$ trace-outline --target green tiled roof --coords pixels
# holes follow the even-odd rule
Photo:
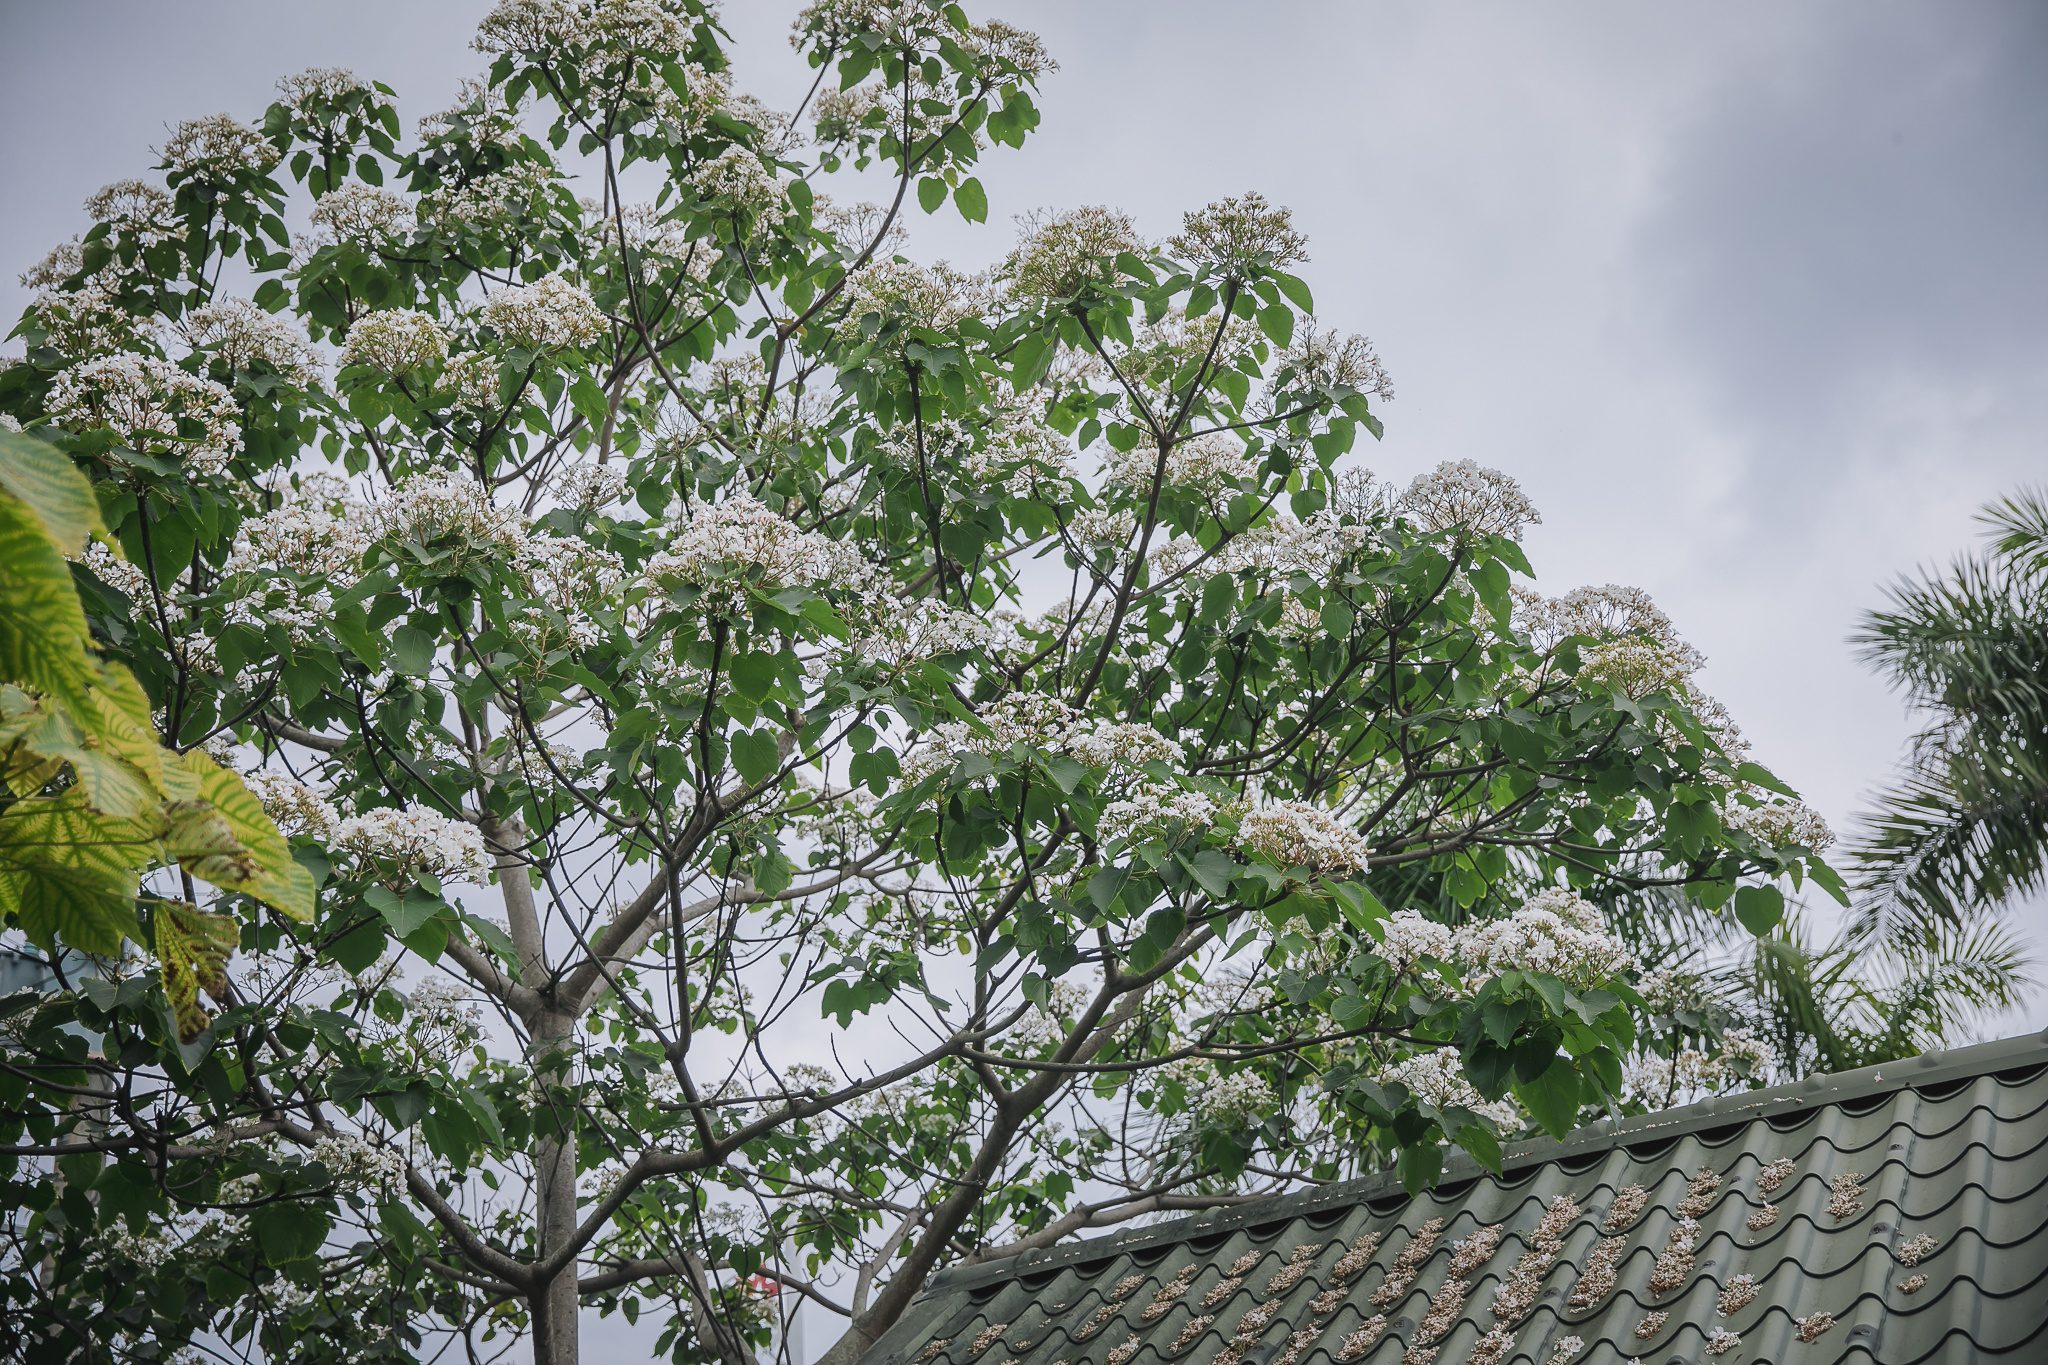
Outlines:
[[[1924,1056],[1905,1062],[1716,1100],[1510,1147],[1501,1177],[1455,1157],[1438,1188],[1410,1199],[1390,1176],[1370,1179],[941,1273],[861,1365],[1452,1365],[1569,1360],[1575,1365],[1766,1362],[2048,1360],[2048,1033]],[[1514,1281],[1529,1307],[1509,1325],[1496,1318],[1497,1290]],[[1618,1228],[1617,1196],[1639,1187],[1643,1211]],[[1672,1239],[1688,1212],[1695,1218],[1690,1259]],[[1463,1294],[1444,1290],[1461,1243]],[[1740,1337],[1719,1354],[1708,1353],[1716,1331]],[[1780,1184],[1758,1178],[1777,1162],[1791,1163]],[[1555,1238],[1538,1235],[1548,1213]]]

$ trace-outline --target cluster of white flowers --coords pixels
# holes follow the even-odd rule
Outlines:
[[[481,882],[495,870],[479,832],[468,823],[419,808],[403,810],[380,808],[338,820],[327,843],[334,850],[394,864],[404,876],[426,873],[439,878]]]
[[[371,313],[351,324],[339,357],[340,366],[367,365],[399,378],[437,365],[447,356],[448,336],[441,324],[427,313],[411,309],[394,309]]]
[[[1396,912],[1381,923],[1381,941],[1378,955],[1400,971],[1411,970],[1424,956],[1449,963],[1453,957],[1453,930],[1428,918],[1413,909]]]
[[[488,411],[497,409],[500,403],[499,364],[495,357],[486,352],[474,351],[455,356],[444,368],[437,387],[454,405]]]
[[[545,162],[519,161],[466,181],[441,185],[423,194],[419,202],[419,217],[448,227],[484,228],[498,223],[518,219],[538,211],[557,177]]]
[[[1236,839],[1237,846],[1251,856],[1263,858],[1281,868],[1308,867],[1327,874],[1361,870],[1367,866],[1371,848],[1363,835],[1324,808],[1308,802],[1289,799],[1251,810],[1241,818]]]
[[[418,215],[414,203],[402,195],[381,187],[350,181],[334,187],[321,196],[312,210],[311,220],[315,225],[327,228],[340,240],[366,246],[375,246],[389,236],[408,236],[417,225]]]
[[[519,511],[493,503],[486,488],[466,478],[445,476],[411,478],[395,488],[390,498],[371,509],[373,539],[394,536],[426,543],[447,536],[458,537],[472,547],[514,556],[527,547],[530,534]]]
[[[1378,1078],[1381,1084],[1400,1083],[1419,1099],[1440,1109],[1455,1106],[1465,1108],[1510,1130],[1520,1127],[1521,1119],[1516,1106],[1509,1100],[1485,1102],[1467,1079],[1456,1051],[1447,1047],[1419,1053],[1381,1072]]]
[[[1167,248],[1179,257],[1216,263],[1227,274],[1241,279],[1257,266],[1280,269],[1306,259],[1306,238],[1293,228],[1290,209],[1270,206],[1260,194],[1254,193],[1226,198],[1184,215],[1182,231],[1170,240]]]
[[[1500,535],[1518,539],[1525,526],[1542,523],[1540,515],[1513,478],[1499,471],[1483,467],[1469,460],[1441,463],[1433,472],[1416,477],[1399,504],[1414,523],[1430,533],[1461,527],[1482,535]]]
[[[392,1147],[372,1143],[360,1135],[342,1134],[319,1139],[311,1150],[310,1157],[326,1168],[338,1188],[384,1190],[403,1178],[406,1163],[402,1154]]]
[[[1601,587],[1583,586],[1553,600],[1527,590],[1516,591],[1515,623],[1539,649],[1548,650],[1565,637],[1580,636],[1603,640],[1626,636],[1643,636],[1678,657],[1689,674],[1704,666],[1706,658],[1682,639],[1671,620],[1642,589],[1608,583]]]
[[[484,1014],[460,985],[446,977],[435,975],[422,981],[407,994],[410,1016],[407,1022],[407,1032],[413,1045],[422,1055],[445,1058],[453,1051],[473,1043],[483,1035]]]
[[[83,210],[96,222],[108,224],[118,232],[130,232],[146,247],[176,236],[175,200],[162,189],[134,179],[111,182],[84,200]]]
[[[785,188],[769,166],[751,150],[732,146],[717,156],[698,164],[688,176],[688,182],[705,198],[718,200],[735,208],[759,212],[782,202],[786,194]]]
[[[1179,443],[1168,453],[1161,476],[1162,486],[1212,496],[1227,486],[1251,480],[1255,469],[1241,442],[1224,433],[1210,433]],[[1141,444],[1116,458],[1106,472],[1108,482],[1122,487],[1147,492],[1160,465],[1157,447]]]
[[[255,796],[280,832],[289,837],[305,835],[324,841],[330,839],[341,818],[335,805],[318,789],[274,770],[258,769],[243,775],[244,786]]]
[[[1068,540],[1090,558],[1108,553],[1120,559],[1131,549],[1138,523],[1132,512],[1126,509],[1093,508],[1077,512],[1067,526],[1065,533]]]
[[[505,287],[491,293],[481,307],[481,320],[511,344],[536,351],[551,352],[588,343],[603,334],[605,319],[587,289],[558,276],[546,276],[530,285]]]
[[[1472,921],[1455,931],[1455,951],[1468,970],[1468,984],[1474,987],[1509,967],[1557,976],[1584,990],[1632,966],[1635,958],[1626,944],[1605,932],[1598,910],[1573,892],[1554,888],[1541,892],[1504,919]]]
[[[1672,1059],[1648,1053],[1634,1060],[1624,1077],[1631,1094],[1656,1108],[1725,1092],[1753,1080],[1770,1080],[1768,1047],[1750,1030],[1738,1028],[1725,1031],[1720,1050],[1710,1055],[1692,1048],[1681,1048]]]
[[[859,320],[869,314],[923,328],[945,331],[966,318],[980,315],[992,305],[990,278],[983,274],[966,275],[942,261],[927,266],[893,259],[876,262],[857,276],[849,293],[847,316],[841,330],[848,339],[858,335]]]
[[[178,125],[160,152],[168,169],[189,175],[198,174],[221,177],[244,171],[261,173],[277,161],[278,153],[263,138],[260,131],[224,113],[187,121]]]
[[[356,91],[368,89],[365,83],[348,69],[311,67],[300,73],[284,77],[276,82],[276,87],[289,105],[304,114],[316,103],[337,101]]]
[[[1269,1083],[1255,1072],[1242,1070],[1220,1075],[1213,1063],[1199,1058],[1183,1058],[1160,1067],[1162,1076],[1181,1083],[1195,1112],[1210,1123],[1238,1125],[1273,1110],[1278,1105],[1278,1098]]]
[[[1120,799],[1110,802],[1103,808],[1098,824],[1098,836],[1107,841],[1130,841],[1157,833],[1199,831],[1212,823],[1219,809],[1218,803],[1205,793],[1185,790],[1176,785],[1147,781],[1138,785]]]
[[[842,664],[856,660],[872,662],[892,671],[941,655],[987,648],[994,640],[995,626],[983,613],[958,609],[929,599],[900,602],[891,600],[875,613],[869,627],[842,652]]]
[[[1343,336],[1320,330],[1316,318],[1310,315],[1299,320],[1294,339],[1281,356],[1281,364],[1297,370],[1297,384],[1313,383],[1348,386],[1390,402],[1394,395],[1393,385],[1370,339],[1359,335]]]
[[[853,546],[806,530],[748,495],[736,495],[718,503],[700,505],[672,535],[668,547],[646,561],[645,576],[655,583],[674,581],[707,589],[699,600],[709,609],[726,609],[744,601],[744,586],[733,581],[735,573],[749,573],[768,591],[795,586],[823,585],[851,589],[863,588],[872,575]]]
[[[1033,1007],[1002,1040],[1013,1050],[1036,1055],[1066,1039],[1069,1021],[1078,1016],[1096,991],[1090,986],[1062,980],[1050,983],[1047,1007]]]
[[[35,325],[46,333],[45,344],[70,356],[87,356],[148,347],[157,339],[162,325],[153,317],[138,317],[123,310],[117,302],[122,288],[118,264],[111,262],[73,287],[69,283],[83,268],[83,246],[76,237],[54,248],[42,261],[17,278],[24,287],[38,291],[29,306]]]
[[[1300,572],[1324,583],[1333,577],[1339,567],[1373,539],[1375,532],[1370,525],[1343,522],[1335,510],[1325,510],[1304,522],[1285,516],[1274,517],[1227,541],[1203,566],[1207,572],[1239,573],[1253,570],[1284,578]],[[1193,540],[1181,538],[1159,547],[1152,556],[1155,578],[1180,572],[1203,551]]]
[[[218,298],[184,318],[183,327],[188,344],[210,350],[235,370],[246,370],[259,360],[296,385],[307,388],[319,382],[322,374],[322,360],[300,327],[285,318],[268,313],[248,299]]]
[[[150,589],[149,578],[142,568],[125,559],[107,545],[96,540],[88,543],[78,560],[103,583],[119,591],[138,604],[147,600]]]
[[[1834,843],[1835,837],[1823,817],[1804,803],[1795,801],[1772,801],[1767,804],[1751,807],[1732,800],[1725,800],[1720,808],[1723,825],[1742,831],[1774,850],[1799,844],[1817,853]]]
[[[649,105],[654,116],[678,141],[699,131],[710,114],[723,108],[730,96],[728,79],[695,63],[679,63],[679,55],[691,46],[690,19],[685,7],[656,0],[501,0],[480,23],[473,46],[485,54],[526,53],[573,68],[586,87],[610,89]],[[663,78],[663,67],[676,67],[682,74],[683,93],[678,93]]]
[[[627,475],[622,467],[616,466],[578,463],[566,467],[551,481],[550,490],[565,506],[598,510],[618,500],[627,487]]]
[[[1113,258],[1121,253],[1144,254],[1147,248],[1128,215],[1102,206],[1086,206],[1061,213],[1032,215],[1020,220],[1020,241],[1005,261],[1001,272],[1014,296],[1057,300],[1073,296],[1090,284],[1114,277]]]
[[[1009,753],[1019,745],[1073,757],[1087,767],[1106,771],[1114,778],[1126,777],[1153,760],[1176,766],[1182,759],[1181,745],[1146,725],[1085,716],[1057,699],[1033,693],[1011,693],[980,710],[981,731],[963,722],[943,722],[902,761],[906,781],[915,782],[934,772],[947,770],[961,753],[977,753],[991,758]]]
[[[282,570],[327,578],[339,584],[353,584],[360,572],[361,561],[376,539],[377,531],[366,504],[354,497],[344,480],[332,475],[315,474],[307,476],[278,508],[242,523],[224,568],[231,573]]]
[[[53,386],[48,405],[53,420],[77,430],[105,425],[133,450],[155,452],[181,447],[187,467],[201,474],[219,474],[242,445],[238,410],[227,388],[190,374],[165,361],[130,353],[87,360],[64,371]],[[188,439],[178,435],[181,421],[195,423],[200,435]]]

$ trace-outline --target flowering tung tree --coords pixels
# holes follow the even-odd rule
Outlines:
[[[476,36],[489,71],[407,139],[390,91],[335,70],[294,76],[257,124],[221,115],[179,127],[150,176],[93,197],[90,229],[37,267],[0,408],[91,475],[112,537],[74,567],[97,637],[143,681],[168,742],[239,767],[319,892],[310,923],[226,887],[207,904],[241,926],[210,1008],[173,1019],[136,957],[80,958],[66,925],[35,938],[62,978],[0,1005],[9,1345],[31,1360],[161,1359],[188,1344],[282,1360],[427,1359],[456,1339],[480,1359],[526,1337],[546,1365],[577,1359],[579,1308],[659,1317],[662,1354],[743,1365],[800,1298],[844,1323],[827,1360],[843,1365],[895,1321],[932,1271],[1140,1217],[1392,1166],[1424,1186],[1450,1143],[1497,1164],[1502,1136],[1647,1102],[1640,1068],[1743,1083],[1747,1055],[1630,945],[1626,896],[1656,892],[1767,932],[1827,838],[1691,680],[1701,661],[1640,593],[1598,588],[1551,600],[1515,587],[1534,510],[1507,476],[1463,463],[1390,488],[1350,458],[1391,388],[1370,345],[1317,322],[1289,214],[1252,194],[1196,210],[1164,241],[1100,207],[1037,216],[998,269],[975,275],[899,255],[907,214],[985,215],[980,159],[1029,135],[1048,57],[1032,35],[922,0],[824,0],[793,31],[819,82],[789,117],[732,90],[720,28],[701,0],[503,0]],[[887,203],[833,201],[824,187],[843,169],[887,175]]]

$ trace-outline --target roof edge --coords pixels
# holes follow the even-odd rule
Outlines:
[[[1622,1145],[1649,1135],[1659,1140],[1821,1105],[1846,1102],[1916,1087],[2048,1063],[2048,1030],[2006,1039],[1928,1053],[1890,1063],[1697,1102],[1685,1106],[1620,1120],[1603,1119],[1579,1128],[1562,1140],[1539,1138],[1521,1140],[1504,1147],[1502,1173],[1572,1155]],[[1396,1175],[1384,1173],[1321,1188],[1163,1222],[978,1264],[952,1267],[935,1275],[919,1297],[966,1289],[995,1280],[1187,1238],[1310,1213],[1333,1204],[1349,1205],[1405,1191]],[[1460,1150],[1447,1156],[1438,1186],[1493,1174]]]

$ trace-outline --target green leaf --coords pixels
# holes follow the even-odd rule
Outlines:
[[[87,478],[64,453],[39,440],[21,434],[0,432],[0,488],[31,509],[42,524],[45,534],[63,556],[74,557],[82,553],[89,535],[106,533],[96,497]]]
[[[1397,1165],[1397,1171],[1407,1192],[1413,1195],[1433,1186],[1441,1176],[1443,1165],[1443,1149],[1432,1142],[1411,1144],[1402,1150]]]
[[[1784,896],[1775,886],[1744,886],[1737,891],[1734,899],[1735,913],[1738,920],[1757,937],[1765,937],[1782,922],[1784,914]]]
[[[413,934],[447,907],[441,899],[414,888],[408,890],[401,896],[382,886],[372,886],[365,890],[363,900],[377,911],[394,933],[402,939]]]
[[[1559,1058],[1533,1080],[1520,1082],[1513,1087],[1514,1094],[1545,1131],[1558,1138],[1566,1136],[1575,1125],[1580,1102],[1581,1087],[1577,1071]]]
[[[194,1042],[210,1024],[210,1017],[197,1001],[202,989],[217,1000],[224,999],[227,983],[225,964],[240,942],[240,923],[231,916],[205,912],[183,902],[160,902],[153,912],[156,946],[162,980],[182,1044]]]
[[[741,653],[730,659],[729,674],[734,688],[744,697],[757,703],[763,700],[774,687],[781,666],[779,656],[767,653]]]
[[[198,778],[200,799],[212,807],[238,846],[230,852],[198,852],[178,858],[185,870],[222,888],[253,896],[301,922],[312,921],[315,889],[310,873],[293,858],[289,846],[261,805],[236,774],[222,769],[201,751],[194,750],[180,757],[182,769]]]
[[[260,1206],[250,1213],[250,1222],[265,1261],[275,1267],[310,1258],[318,1252],[326,1239],[330,1225],[327,1215],[319,1209],[303,1203],[284,1201]]]
[[[1088,894],[1094,905],[1105,914],[1109,913],[1131,877],[1128,869],[1117,867],[1105,867],[1097,870],[1088,882]]]
[[[1294,313],[1283,304],[1257,310],[1257,320],[1261,329],[1275,344],[1284,348],[1291,343],[1294,326]]]
[[[1305,314],[1311,314],[1315,311],[1309,286],[1297,277],[1286,273],[1276,273],[1273,278],[1281,293]]]
[[[731,759],[744,781],[750,785],[759,782],[780,767],[781,758],[775,734],[767,730],[753,730],[734,735],[729,743]]]
[[[1473,1122],[1465,1124],[1458,1129],[1454,1140],[1486,1168],[1498,1175],[1502,1169],[1502,1152],[1498,1138],[1482,1124]]]
[[[1240,869],[1235,862],[1219,850],[1204,848],[1192,855],[1178,854],[1178,860],[1204,892],[1214,901],[1224,901],[1229,898],[1231,883]]]
[[[34,507],[9,493],[0,493],[0,682],[14,682],[54,698],[76,714],[90,710],[89,690],[98,672],[81,603],[63,553]]]
[[[918,195],[920,205],[927,214],[933,213],[944,203],[947,193],[947,188],[943,180],[937,177],[928,176],[919,180]]]
[[[411,626],[402,626],[392,633],[392,665],[398,672],[415,677],[425,677],[431,668],[435,655],[437,641],[433,635]]]
[[[961,183],[954,192],[956,206],[964,219],[972,223],[986,222],[987,216],[987,206],[985,194],[977,179],[969,178]]]

